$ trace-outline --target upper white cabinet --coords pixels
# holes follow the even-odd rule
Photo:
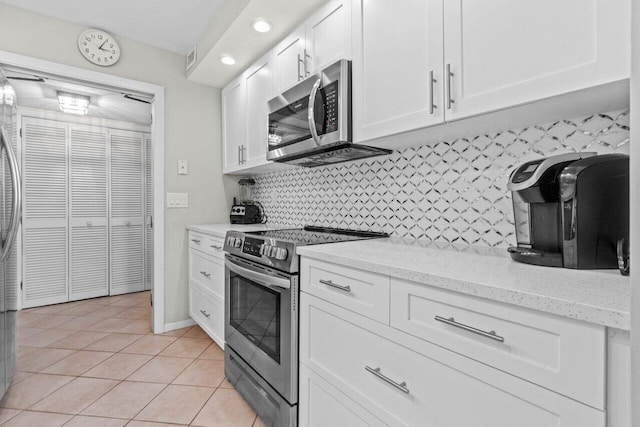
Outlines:
[[[630,74],[630,0],[579,0],[512,2],[505,0],[492,0],[488,2],[428,0],[403,0],[392,2],[381,0],[355,0],[353,22],[354,139],[359,142],[532,102],[628,78]]]
[[[446,111],[446,120],[456,119],[516,105],[630,77],[630,2],[626,0],[544,0],[517,2],[502,0],[483,2],[457,0],[444,2],[444,52],[445,70],[450,67],[451,108]]]
[[[223,149],[223,170],[226,172],[239,168],[241,164],[242,149],[245,141],[246,129],[246,114],[245,83],[242,75],[234,80],[222,90],[222,127]]]
[[[442,67],[443,43],[442,0],[405,0],[392,2],[381,0],[356,0],[353,23],[354,51],[352,68],[353,96],[354,139],[362,141],[440,123],[444,120]]]
[[[275,54],[275,84],[277,93],[282,92],[312,74],[340,59],[351,59],[351,0],[332,0],[316,12],[302,25],[286,38],[279,43],[274,50]]]
[[[246,93],[246,150],[244,160],[248,167],[266,163],[268,126],[268,114],[269,114],[267,102],[275,95],[273,88],[273,55],[269,53],[258,61],[244,74]]]
[[[223,126],[223,173],[231,173],[266,164],[267,139],[268,127],[268,100],[274,96],[272,64],[272,54],[269,52],[241,75],[224,88],[222,92]]]

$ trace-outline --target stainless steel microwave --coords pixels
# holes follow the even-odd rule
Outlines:
[[[341,60],[311,76],[268,102],[269,112],[268,152],[266,159],[276,161],[310,167],[342,162],[355,159],[391,153],[389,150],[361,145],[352,144],[351,77],[351,61]]]

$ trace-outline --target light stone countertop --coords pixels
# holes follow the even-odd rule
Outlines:
[[[511,304],[605,326],[626,330],[630,330],[630,279],[621,275],[617,270],[577,270],[529,265],[513,261],[504,249],[492,249],[394,238],[306,246],[298,248],[298,255],[360,269],[479,297]]]
[[[215,223],[213,224],[187,225],[186,229],[213,236],[224,238],[227,231],[232,230],[243,231],[241,232],[264,230],[274,228],[264,224],[250,224],[244,225],[240,224],[220,223]]]

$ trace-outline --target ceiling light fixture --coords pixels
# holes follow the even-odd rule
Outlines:
[[[226,65],[234,65],[236,62],[234,58],[228,55],[222,55],[220,58],[220,62]]]
[[[270,31],[272,27],[270,23],[261,18],[257,18],[259,19],[254,20],[251,25],[252,27],[256,32],[265,33]]]
[[[88,96],[58,91],[57,93],[59,105],[61,110],[66,113],[81,115],[86,115],[87,113],[90,102],[90,97]]]

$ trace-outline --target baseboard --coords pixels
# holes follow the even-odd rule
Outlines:
[[[165,324],[164,329],[165,333],[170,331],[179,329],[195,325],[196,324],[192,319],[188,319],[182,321],[170,323]]]

